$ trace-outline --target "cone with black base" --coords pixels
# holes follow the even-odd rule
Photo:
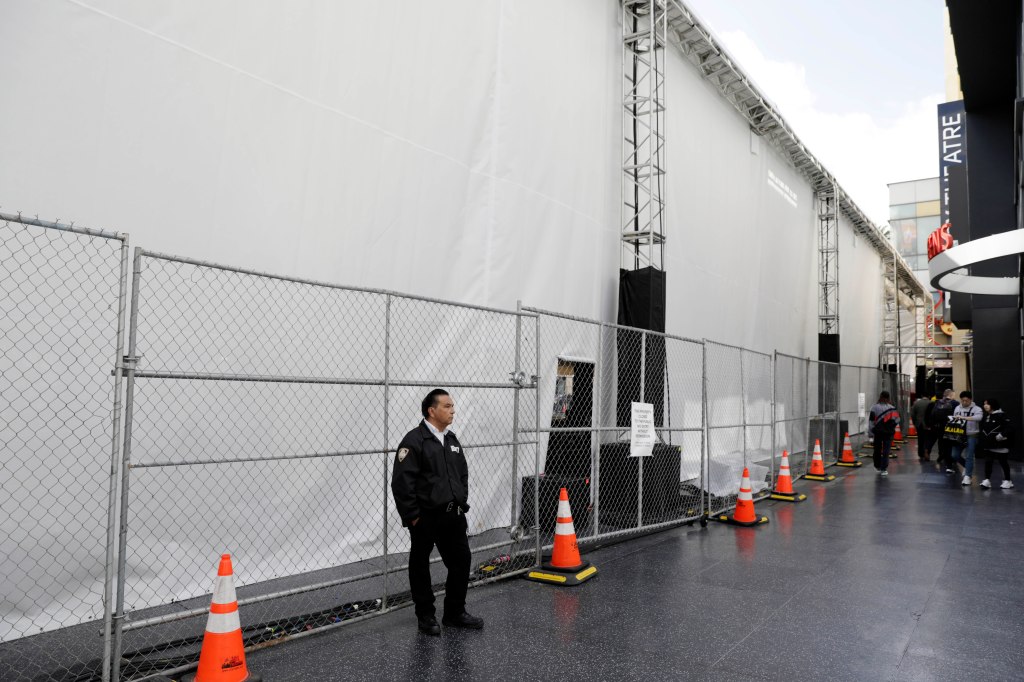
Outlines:
[[[918,439],[918,434],[915,425],[911,422],[908,427],[908,431],[907,436],[908,439]]]
[[[771,499],[795,503],[805,501],[808,497],[803,494],[799,494],[795,492],[792,486],[792,478],[790,469],[788,452],[783,449],[779,473],[777,477],[775,486],[770,495]]]
[[[842,454],[840,460],[835,464],[842,467],[861,467],[863,463],[856,459],[853,453],[849,433],[846,432],[844,439]]]
[[[816,439],[810,470],[807,474],[800,477],[807,480],[822,482],[828,482],[835,479],[835,475],[826,474],[824,467],[821,451],[820,440]]]
[[[732,518],[725,514],[713,516],[711,520],[736,526],[749,527],[768,523],[769,519],[764,516],[760,516],[755,513],[748,468],[744,467],[735,510]]]
[[[221,558],[214,587],[209,614],[196,672],[183,677],[181,682],[261,682],[261,677],[249,672],[246,664],[244,647],[233,580],[233,570],[230,555],[225,553]]]
[[[597,568],[589,563],[582,561],[580,556],[569,503],[567,491],[564,487],[560,489],[553,548],[552,553],[538,569],[528,571],[524,577],[529,580],[561,586],[575,586],[597,575]]]

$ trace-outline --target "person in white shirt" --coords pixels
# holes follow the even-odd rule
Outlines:
[[[959,464],[964,466],[964,476],[961,484],[966,486],[971,484],[975,462],[975,454],[983,413],[981,408],[972,402],[972,392],[963,390],[960,394],[960,405],[954,409],[953,419],[962,419],[965,423],[965,442],[954,444],[952,450],[952,458],[954,465]]]

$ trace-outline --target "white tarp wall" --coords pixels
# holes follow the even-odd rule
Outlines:
[[[619,9],[616,0],[460,0],[444,3],[313,2],[298,4],[219,2],[138,3],[127,0],[4,0],[0,32],[0,85],[8,102],[0,132],[0,208],[131,233],[132,243],[147,249],[311,279],[387,289],[511,309],[517,299],[550,310],[614,321],[618,280],[621,105]],[[751,137],[748,125],[679,55],[667,53],[668,216],[668,332],[801,356],[816,354],[817,228],[811,188],[773,149]],[[873,364],[878,343],[878,257],[841,221],[843,360]],[[540,364],[551,367],[558,353],[588,357],[597,350],[590,344],[551,346]],[[485,431],[463,412],[460,432]],[[182,594],[207,590],[206,576]],[[545,383],[540,398],[542,414],[551,401]]]

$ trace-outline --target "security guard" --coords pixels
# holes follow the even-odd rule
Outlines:
[[[446,626],[481,629],[484,621],[465,612],[465,604],[471,560],[465,514],[468,509],[468,468],[463,448],[450,428],[455,413],[454,402],[446,390],[434,389],[422,400],[423,421],[403,438],[396,453],[391,484],[397,508],[404,526],[410,529],[409,580],[420,632],[431,635],[440,635],[440,626],[436,622],[429,563],[430,552],[436,546],[448,571],[442,623]]]

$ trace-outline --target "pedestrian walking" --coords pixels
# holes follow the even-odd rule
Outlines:
[[[981,408],[973,402],[971,391],[961,391],[960,396],[960,404],[955,408],[951,422],[955,423],[962,420],[964,432],[960,439],[953,443],[951,454],[954,470],[957,464],[964,466],[964,476],[960,484],[967,486],[971,484],[975,462],[975,453],[983,414]]]
[[[898,410],[892,404],[889,392],[882,391],[877,402],[871,409],[869,416],[869,436],[873,441],[873,460],[875,468],[881,476],[888,476],[888,464],[891,447],[896,428],[900,421]]]
[[[450,427],[455,417],[455,404],[449,393],[442,389],[433,389],[422,401],[421,410],[423,419],[418,426],[406,434],[396,452],[391,483],[396,505],[403,524],[410,531],[409,580],[419,631],[429,635],[440,635],[440,627],[436,621],[429,560],[435,545],[447,570],[443,620],[444,626],[478,629],[483,627],[483,620],[466,612],[465,605],[471,561],[467,532],[468,466],[463,447]]]
[[[945,429],[958,403],[953,397],[954,393],[952,389],[945,389],[941,398],[936,401],[932,408],[929,418],[929,424],[931,431],[932,449],[937,450],[936,461],[940,467],[944,466],[947,474],[953,474],[956,470],[955,465],[951,459],[951,454],[953,442],[945,436]]]
[[[1002,489],[1009,489],[1014,487],[1012,480],[1008,461],[1009,445],[1013,432],[1009,417],[1003,411],[998,401],[993,399],[983,401],[983,417],[979,427],[980,443],[985,461],[985,476],[980,485],[984,488],[991,488],[991,476],[994,462],[998,461],[1003,471]]]
[[[913,403],[910,413],[911,420],[917,432],[917,444],[919,461],[929,461],[930,457],[929,452],[927,414],[933,401],[926,396],[923,395]]]

